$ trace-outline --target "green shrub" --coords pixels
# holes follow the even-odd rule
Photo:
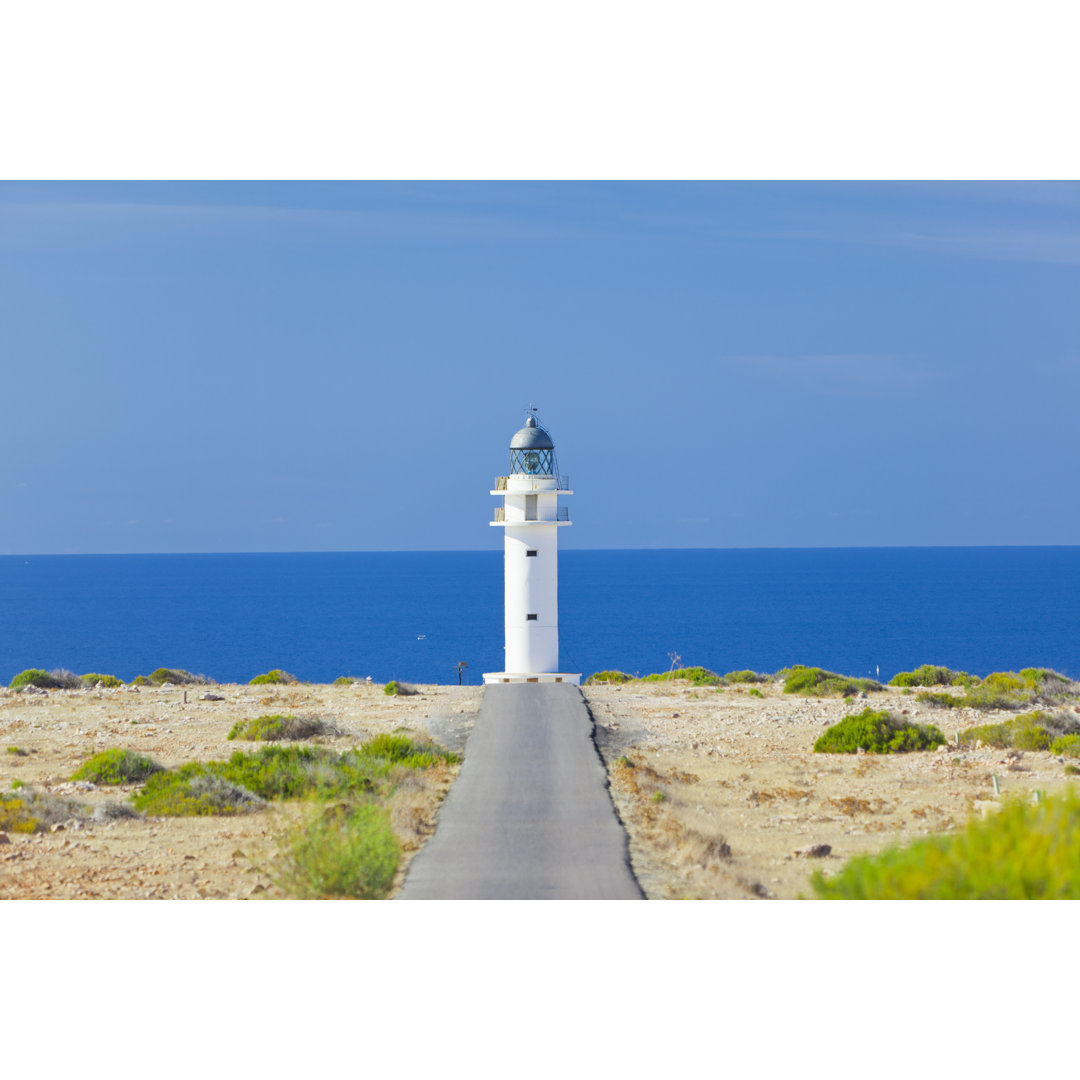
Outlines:
[[[1080,768],[1072,764],[1066,764],[1063,771],[1067,775],[1080,775]]]
[[[668,672],[655,673],[644,676],[643,681],[686,680],[697,686],[706,685],[719,685],[722,679],[718,674],[700,666],[675,669]]]
[[[862,692],[877,692],[883,689],[882,685],[873,679],[844,676],[818,668],[796,665],[777,673],[777,677],[784,681],[784,693],[791,693],[818,696],[847,696]]]
[[[28,804],[23,798],[0,795],[0,832],[11,832],[21,834],[32,834],[40,827],[40,821],[34,817]]]
[[[1035,703],[1058,704],[1071,699],[1075,694],[1076,685],[1064,676],[1049,669],[1028,668],[1018,672],[993,672],[980,683],[968,687],[964,695],[957,697],[944,693],[925,693],[918,695],[918,701],[945,707],[968,707],[984,711],[996,709],[1014,709]]]
[[[15,745],[8,745],[5,751],[10,755],[22,757],[28,755],[27,751]]]
[[[149,678],[143,675],[139,675],[132,680],[131,685],[136,686],[140,686],[151,685]]]
[[[742,670],[729,672],[723,676],[722,681],[726,684],[731,685],[743,683],[762,683],[770,681],[770,676],[764,674],[760,674],[751,670]]]
[[[372,762],[386,762],[411,768],[427,768],[439,761],[453,763],[459,761],[459,755],[441,748],[429,740],[411,739],[405,736],[380,734],[367,741],[361,747],[345,753],[354,755],[359,759]]]
[[[82,684],[79,678],[72,672],[62,668],[58,668],[48,672],[41,669],[27,669],[14,676],[10,683],[9,688],[18,690],[30,685],[43,689],[72,689],[81,688]]]
[[[1062,697],[1075,693],[1076,684],[1067,677],[1051,669],[1039,668],[1025,668],[1018,673],[1026,685],[1030,687],[1043,699]]]
[[[1003,722],[976,726],[958,734],[958,743],[973,746],[977,741],[996,749],[1004,749],[1011,746],[1011,733],[1007,724]]]
[[[625,672],[614,670],[605,670],[594,673],[585,680],[585,685],[598,684],[610,684],[622,683],[633,681],[633,677]]]
[[[80,681],[83,685],[91,688],[95,686],[99,683],[105,688],[117,688],[125,685],[121,679],[112,675],[96,673],[88,673],[79,677]]]
[[[368,802],[351,808],[339,806],[326,809],[289,841],[281,857],[275,876],[277,883],[290,894],[307,899],[338,897],[361,899],[381,899],[389,892],[400,858],[400,845],[390,826],[388,812]]]
[[[1080,899],[1080,847],[1074,839],[1080,829],[1080,794],[1071,790],[1033,805],[1019,801],[1008,801],[999,812],[983,820],[972,819],[961,834],[920,840],[907,847],[892,847],[878,854],[853,859],[836,875],[826,880],[818,871],[810,881],[819,897],[843,899]]]
[[[384,685],[384,693],[389,696],[399,695],[402,696],[410,696],[415,695],[419,692],[413,685],[400,681],[392,680]]]
[[[316,717],[299,717],[291,715],[265,715],[254,719],[239,721],[232,727],[227,736],[229,740],[238,739],[256,741],[304,740],[319,735],[337,733],[337,728]]]
[[[985,677],[981,685],[989,691],[995,691],[1001,693],[1021,692],[1034,687],[1018,674],[1010,672],[993,672]]]
[[[987,746],[999,749],[1013,748],[1030,751],[1052,750],[1056,739],[1064,745],[1071,745],[1066,740],[1075,739],[1080,743],[1080,723],[1066,715],[1055,715],[1037,709],[1002,722],[977,726],[960,733],[958,737],[960,742],[970,746],[980,741]]]
[[[1050,733],[1037,721],[1042,714],[1037,712],[1019,717],[1010,722],[1014,725],[1012,733],[1012,744],[1015,748],[1026,751],[1040,751],[1049,750],[1052,740]]]
[[[181,669],[158,668],[147,677],[147,683],[158,686],[168,683],[175,685],[206,684],[211,681],[204,675],[196,675]]]
[[[350,751],[343,755],[321,747],[285,746],[266,746],[253,753],[236,752],[224,763],[210,762],[208,768],[266,799],[312,797],[331,798],[351,792],[365,793],[374,789],[376,777],[369,771],[357,768]]]
[[[232,815],[260,809],[264,802],[248,789],[215,773],[201,763],[189,763],[174,771],[165,771],[153,774],[141,790],[132,796],[132,803],[137,810],[153,816],[183,816]]]
[[[961,707],[964,702],[964,697],[960,696],[955,696],[945,691],[938,692],[923,692],[916,695],[916,700],[921,703],[947,708]]]
[[[943,666],[925,664],[909,672],[899,672],[889,681],[888,685],[896,687],[931,686],[940,686],[958,685],[968,687],[980,683],[978,677],[964,672],[957,672]]]
[[[867,707],[861,713],[850,715],[826,729],[814,744],[814,753],[855,753],[860,749],[870,753],[897,753],[932,749],[947,742],[944,736],[936,727],[915,724],[894,716],[887,711],[875,711]]]
[[[248,685],[289,684],[294,684],[298,681],[294,676],[280,669],[272,669],[270,672],[255,676]]]
[[[982,680],[979,676],[964,672],[954,672],[953,684],[968,689],[978,686]]]
[[[764,695],[761,690],[756,687],[752,687],[747,691],[749,695],[759,698],[764,698]]]
[[[394,735],[380,735],[356,748],[340,753],[325,747],[268,745],[251,752],[235,751],[228,760],[191,763],[171,772],[155,774],[131,800],[138,810],[155,815],[236,813],[258,808],[262,800],[306,798],[320,799],[351,798],[388,792],[405,771],[430,767],[437,762],[457,762],[460,757],[427,741]],[[209,781],[220,780],[224,785],[214,787]]]
[[[1080,757],[1080,734],[1069,734],[1057,738],[1052,744],[1050,748],[1051,752],[1057,756]]]
[[[76,800],[38,791],[29,785],[18,783],[19,796],[0,796],[0,831],[27,833],[42,831],[55,824],[73,819],[88,820],[91,815],[87,807]]]
[[[162,771],[163,767],[151,759],[130,750],[118,749],[110,749],[91,756],[72,776],[72,780],[85,780],[98,784],[114,785],[141,782],[153,774]]]
[[[18,690],[30,685],[43,689],[57,689],[68,688],[70,684],[65,676],[72,674],[59,668],[52,672],[47,672],[41,669],[27,669],[13,677],[9,685],[9,688]]]
[[[332,685],[337,686],[345,686],[352,685],[356,680],[350,677],[342,675],[338,677],[333,681]]]

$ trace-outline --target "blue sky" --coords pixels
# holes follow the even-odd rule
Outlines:
[[[0,553],[448,549],[496,548],[488,485],[505,467],[507,442],[534,401],[578,493],[570,500],[575,524],[559,541],[570,547],[746,547],[1078,543],[1076,403],[1080,389],[1080,185],[1059,183],[240,183],[4,183],[0,184],[0,349],[4,419],[0,427]]]

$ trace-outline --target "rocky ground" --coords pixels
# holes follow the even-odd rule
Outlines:
[[[236,721],[270,713],[313,715],[336,724],[343,734],[313,740],[342,750],[397,728],[426,733],[446,747],[461,750],[474,721],[482,690],[478,687],[426,686],[415,696],[389,698],[378,686],[202,686],[18,693],[0,689],[0,792],[10,794],[14,780],[46,793],[94,808],[124,801],[135,787],[99,787],[69,778],[91,754],[113,747],[133,749],[170,768],[192,760],[224,759],[237,749],[252,749],[265,744],[229,741],[226,735]],[[132,818],[83,822],[71,818],[34,835],[0,834],[0,898],[270,898],[284,896],[269,874],[280,837],[310,809],[303,804],[272,804],[261,812],[228,817]],[[406,849],[397,885],[410,858],[433,828],[435,809],[453,777],[452,769],[434,777],[433,784],[403,792],[391,807],[393,824]]]
[[[813,895],[808,879],[815,868],[832,874],[852,856],[962,827],[971,814],[992,813],[998,804],[992,779],[996,773],[1001,794],[1055,790],[1072,781],[1064,772],[1064,762],[1048,753],[941,747],[937,751],[890,755],[815,755],[812,746],[825,727],[868,704],[896,711],[919,723],[934,723],[954,743],[956,731],[1004,719],[1015,714],[924,706],[894,688],[849,706],[837,698],[816,699],[783,694],[779,685],[760,686],[761,699],[742,686],[718,690],[664,682],[583,687],[596,724],[596,741],[609,770],[613,800],[630,834],[632,865],[649,898],[790,898]]]
[[[759,699],[742,686],[717,690],[667,682],[583,687],[596,724],[596,743],[610,773],[612,798],[630,836],[634,870],[649,898],[791,898],[810,894],[811,871],[835,872],[850,856],[962,826],[970,815],[994,811],[994,774],[1002,794],[1056,789],[1069,782],[1062,761],[1048,754],[947,747],[934,752],[883,756],[813,754],[812,745],[824,728],[854,709],[840,700],[785,696],[776,685],[761,686]],[[134,788],[109,788],[71,782],[70,776],[89,755],[111,747],[132,748],[167,766],[226,757],[236,749],[261,745],[226,740],[235,721],[280,712],[317,716],[336,724],[342,734],[315,740],[343,749],[397,728],[426,733],[450,749],[464,750],[482,695],[481,687],[423,686],[415,697],[387,697],[379,685],[352,686],[207,686],[17,693],[0,689],[0,792],[11,793],[13,780],[93,808],[122,802]],[[309,810],[302,804],[272,804],[263,812],[227,817],[62,821],[43,834],[0,834],[0,898],[272,898],[284,896],[269,873],[280,837]],[[454,775],[446,770],[427,789],[404,792],[392,807],[393,821],[406,849],[398,884],[409,859],[433,829],[438,803]],[[913,696],[889,689],[868,702],[940,726],[952,743],[956,731],[1011,715],[919,706]]]

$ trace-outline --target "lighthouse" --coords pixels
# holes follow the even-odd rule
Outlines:
[[[568,477],[559,475],[554,444],[548,432],[538,422],[532,407],[526,421],[510,440],[508,475],[497,477],[492,495],[502,497],[503,505],[497,508],[491,526],[504,529],[504,581],[505,671],[484,673],[484,683],[557,682],[580,683],[580,675],[559,672],[558,609],[558,528],[571,525],[567,509],[558,505],[559,495],[571,495]]]

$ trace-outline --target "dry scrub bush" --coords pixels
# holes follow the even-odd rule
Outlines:
[[[413,696],[419,693],[416,687],[411,684],[401,681],[393,680],[384,685],[384,693],[389,696]]]
[[[58,668],[48,672],[41,669],[27,669],[14,676],[8,688],[20,690],[28,686],[32,686],[42,689],[74,689],[81,688],[82,684],[78,676],[66,669]]]
[[[87,673],[79,677],[79,681],[84,688],[94,688],[99,685],[104,688],[109,689],[113,689],[121,687],[125,685],[123,681],[117,677],[112,675],[99,673]]]
[[[996,709],[1016,709],[1035,704],[1058,705],[1075,700],[1080,687],[1067,677],[1050,669],[1040,668],[1026,668],[1018,672],[993,672],[978,684],[969,687],[963,695],[953,695],[946,691],[920,693],[916,698],[921,702],[949,708],[964,707],[986,711]]]
[[[308,899],[337,898],[366,899],[383,899],[390,889],[400,857],[400,846],[391,828],[386,810],[370,802],[354,806],[343,805],[330,807],[317,814],[301,829],[284,839],[278,861],[273,873],[276,883],[291,895]]]
[[[584,685],[606,684],[609,683],[618,684],[633,681],[633,676],[618,670],[605,670],[596,672],[589,676],[584,681]]]
[[[132,803],[138,811],[155,816],[184,816],[229,815],[248,812],[262,808],[264,801],[242,785],[209,771],[205,765],[190,763],[175,771],[159,772],[151,776],[141,791],[132,796]]]
[[[956,671],[940,665],[924,664],[911,671],[898,672],[889,682],[888,686],[908,688],[915,686],[962,686],[966,688],[979,684],[980,679],[965,672]]]
[[[427,740],[380,734],[357,748],[339,753],[326,747],[270,744],[248,753],[237,751],[226,761],[192,762],[175,771],[155,774],[132,799],[138,810],[157,815],[235,813],[258,808],[262,800],[307,798],[324,800],[386,795],[413,769],[425,769],[439,763],[456,763],[459,757]],[[215,777],[226,783],[214,787],[198,777]]]
[[[808,696],[851,696],[860,692],[878,692],[883,690],[882,685],[874,679],[850,677],[818,668],[795,665],[777,672],[776,678],[784,682],[783,692]]]
[[[240,739],[250,741],[299,741],[322,735],[340,735],[340,729],[333,723],[311,715],[298,716],[290,715],[266,715],[251,720],[239,721],[232,728],[226,737],[230,740]]]
[[[92,755],[72,776],[71,780],[85,780],[96,784],[113,785],[141,782],[154,773],[162,771],[163,767],[149,758],[130,750],[115,748]]]
[[[649,674],[642,678],[641,682],[654,682],[676,680],[687,681],[696,686],[702,686],[706,685],[717,686],[723,681],[718,674],[701,666],[692,666],[668,671]]]
[[[12,831],[24,833],[43,831],[54,825],[72,820],[85,821],[90,819],[92,813],[86,805],[76,800],[53,795],[39,791],[28,785],[24,785],[16,792],[0,795],[0,831]]]
[[[943,732],[931,725],[921,725],[908,721],[886,710],[874,711],[868,707],[860,713],[846,716],[839,722],[829,727],[816,741],[813,748],[815,753],[855,753],[860,750],[870,753],[899,753],[933,749],[946,742]]]
[[[1017,800],[1007,802],[1001,811],[985,819],[972,818],[962,833],[920,840],[907,847],[891,847],[878,854],[853,859],[836,875],[827,879],[819,872],[810,880],[816,893],[825,899],[1080,899],[1080,849],[1074,839],[1080,827],[1080,794],[1072,789],[1034,805]]]
[[[298,682],[297,678],[289,673],[279,669],[272,669],[271,671],[258,675],[250,680],[249,685],[290,684],[294,684]]]
[[[670,820],[673,827],[669,831],[672,857],[676,865],[683,868],[692,866],[706,869],[731,860],[732,852],[725,836],[717,830],[716,823],[707,815],[691,807],[671,805]]]
[[[147,677],[142,676],[138,677],[153,685],[161,686],[167,683],[173,685],[205,685],[213,681],[204,675],[192,673],[182,669],[158,668]]]
[[[976,726],[959,734],[959,742],[970,747],[978,743],[1000,749],[1014,748],[1029,751],[1039,751],[1048,750],[1055,754],[1069,756],[1080,756],[1080,722],[1065,713],[1051,714],[1038,709],[999,723]]]

